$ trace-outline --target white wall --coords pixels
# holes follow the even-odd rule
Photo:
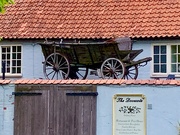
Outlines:
[[[41,46],[36,43],[23,43],[23,60],[22,64],[23,66],[22,68],[23,78],[31,79],[35,79],[44,78],[43,70],[43,66],[42,61],[43,63],[44,59],[41,49]]]
[[[13,127],[14,119],[13,121],[14,117],[14,96],[12,96],[12,92],[14,91],[14,85],[0,85],[0,135],[13,135],[13,131],[14,125]]]
[[[138,55],[134,60],[136,61],[147,57],[152,57],[151,54],[152,56],[151,47],[151,43],[153,42],[149,41],[136,41],[138,42],[134,42],[132,50],[136,50],[143,49],[143,52]],[[148,62],[146,66],[142,67],[141,66],[138,70],[138,79],[150,79],[151,71],[151,66],[152,62],[150,62],[152,61]]]
[[[112,133],[112,114],[113,116],[112,109],[113,111],[112,104],[112,99],[115,94],[144,94],[147,100],[147,107],[146,109],[147,115],[146,119],[147,123],[147,135],[178,135],[178,121],[180,124],[180,87],[174,86],[156,86],[150,85],[152,86],[146,85],[131,85],[117,86],[113,85],[115,86],[98,86],[97,89],[98,93],[97,102],[97,135],[111,135]],[[148,105],[152,105],[152,109],[148,109]]]

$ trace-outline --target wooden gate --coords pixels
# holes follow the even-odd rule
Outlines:
[[[15,97],[15,107],[14,130],[14,135],[96,135],[96,99],[97,95],[96,88],[92,86],[47,86],[16,86],[16,92],[14,93]]]

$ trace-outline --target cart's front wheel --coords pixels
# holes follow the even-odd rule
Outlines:
[[[119,59],[115,58],[109,58],[103,62],[101,66],[101,75],[103,79],[122,79],[124,75],[125,69],[123,64]]]
[[[58,53],[52,53],[54,54],[50,54],[46,59],[44,63],[43,68],[44,74],[47,79],[52,79],[50,80],[58,79],[56,80],[61,79],[67,79],[70,71],[70,65],[66,57]]]
[[[126,67],[125,72],[123,79],[128,79],[126,80],[131,79],[137,79],[138,73],[138,69],[137,65],[135,65],[131,67]]]

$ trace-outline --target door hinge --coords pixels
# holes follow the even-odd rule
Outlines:
[[[77,93],[78,92],[74,93],[66,93],[67,96],[97,96],[98,94],[98,92],[81,92]]]
[[[19,96],[33,96],[42,95],[42,93],[34,92],[12,92],[12,95]]]

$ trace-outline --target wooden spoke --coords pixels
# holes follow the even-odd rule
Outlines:
[[[101,75],[103,79],[119,79],[123,78],[125,69],[123,64],[119,59],[113,58],[109,58],[103,62],[101,66]]]
[[[126,67],[125,72],[123,79],[128,79],[126,80],[131,79],[137,79],[138,73],[138,67],[135,65],[131,67]]]
[[[44,63],[43,68],[44,74],[47,79],[51,79],[52,80],[57,79],[55,80],[62,79],[67,79],[70,71],[70,65],[66,57],[58,53],[52,53],[54,54],[50,54],[46,59]]]
[[[76,66],[78,67],[71,67],[70,73],[69,74],[69,78],[72,79],[82,79],[80,80],[86,79],[86,78],[88,74],[88,68],[86,67],[80,67]]]

